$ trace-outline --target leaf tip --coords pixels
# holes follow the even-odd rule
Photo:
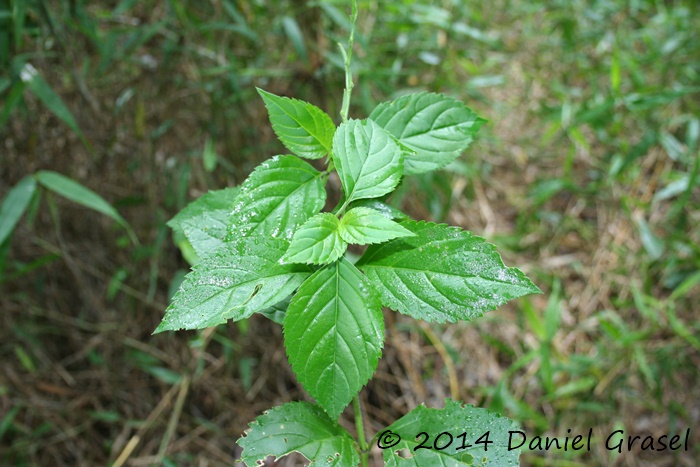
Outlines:
[[[152,333],[151,335],[153,335],[161,333],[170,329],[167,324],[167,323],[164,319],[156,328]]]

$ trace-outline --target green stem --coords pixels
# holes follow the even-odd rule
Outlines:
[[[353,404],[355,416],[355,422],[358,438],[359,445],[361,450],[361,467],[368,467],[369,451],[369,447],[366,441],[364,430],[361,406],[360,401],[358,396],[353,397]]]
[[[346,199],[340,208],[336,211],[336,215],[339,217],[344,214],[345,210],[349,204],[350,200],[350,198],[346,198]]]
[[[347,52],[340,42],[338,45],[344,60],[345,70],[345,89],[344,89],[342,105],[340,114],[343,122],[347,121],[349,112],[350,101],[352,90],[354,86],[351,70],[351,63],[354,40],[354,36],[356,21],[358,13],[357,4],[357,0],[352,0],[351,27]]]

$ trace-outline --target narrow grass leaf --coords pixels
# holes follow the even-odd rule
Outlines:
[[[265,102],[273,129],[283,144],[296,155],[309,159],[318,159],[330,153],[333,136],[336,129],[330,116],[312,104],[295,99],[277,96],[258,88],[258,92]]]
[[[211,138],[207,138],[203,151],[202,155],[203,161],[203,165],[206,172],[211,172],[215,169],[217,165],[217,161],[218,157]]]
[[[369,118],[393,135],[402,144],[414,151],[414,153],[405,155],[404,174],[416,174],[430,171],[443,167],[457,158],[469,145],[482,124],[487,122],[461,102],[441,94],[423,92],[404,96],[393,101],[380,104],[372,111]]]
[[[22,100],[24,91],[26,86],[23,82],[19,81],[13,84],[9,92],[3,96],[4,104],[2,107],[2,111],[0,114],[0,128],[6,124],[15,108]]]
[[[6,195],[0,207],[0,245],[4,243],[5,241],[12,233],[19,220],[29,205],[36,190],[36,181],[34,177],[30,176],[26,176],[17,183]]]
[[[18,50],[22,50],[22,40],[24,33],[24,28],[26,13],[27,2],[21,1],[14,1],[13,4],[13,13],[12,11],[13,21],[14,43],[14,47]]]
[[[318,467],[334,467],[357,466],[360,462],[355,442],[351,435],[319,407],[308,402],[290,402],[283,405],[270,409],[250,423],[249,428],[237,443],[243,450],[240,460],[250,467],[261,465],[267,456],[274,456],[277,460],[293,452],[299,452]]]
[[[369,379],[375,370],[383,347],[384,327],[380,300],[365,276],[346,259],[342,259],[317,271],[303,283],[289,305],[284,322],[284,339],[290,363],[299,380],[312,397],[319,403],[332,419],[336,419]]]
[[[347,243],[340,235],[340,221],[333,213],[319,213],[311,218],[296,230],[289,249],[281,261],[288,263],[327,264],[338,259],[346,251]]]
[[[654,233],[644,218],[640,217],[637,221],[637,225],[642,243],[647,253],[652,260],[658,260],[664,252],[665,246],[663,241],[656,235]]]
[[[406,221],[400,224],[416,236],[398,238],[379,245],[371,245],[356,264],[367,276],[379,292],[384,305],[418,319],[441,322],[454,322],[460,320],[470,320],[494,309],[512,299],[541,291],[518,269],[505,267],[494,246],[467,231],[445,225],[426,222]]]
[[[296,52],[299,58],[303,62],[308,62],[308,56],[302,32],[297,22],[294,18],[285,15],[282,19],[282,24],[285,32]]]
[[[561,283],[559,279],[554,279],[552,290],[548,299],[547,305],[544,311],[545,339],[544,340],[551,343],[560,326],[561,318]]]
[[[20,72],[20,77],[30,91],[53,113],[68,126],[84,141],[86,141],[85,137],[77,123],[73,115],[65,104],[38,72],[30,63],[26,63]]]
[[[134,243],[138,243],[132,229],[122,216],[105,200],[98,194],[69,178],[61,174],[51,171],[38,171],[35,176],[38,182],[47,189],[76,203],[98,212],[107,216],[114,220],[126,229],[131,238]]]
[[[5,434],[13,425],[14,419],[21,409],[20,405],[14,405],[8,409],[6,413],[3,417],[2,421],[0,421],[0,441]]]

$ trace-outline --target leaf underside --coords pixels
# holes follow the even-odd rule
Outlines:
[[[227,243],[196,265],[186,277],[172,301],[155,333],[167,330],[192,329],[202,329],[223,323],[230,319],[239,320],[251,316],[254,312],[261,311],[280,302],[293,292],[312,273],[306,265],[283,265],[278,262],[289,244],[283,240],[266,237],[244,237],[234,242]]]
[[[360,461],[354,440],[348,432],[332,419],[319,407],[308,402],[290,402],[281,406],[270,409],[250,423],[250,427],[236,443],[243,448],[241,459],[249,467],[261,465],[267,456],[274,456],[278,459],[293,452],[299,452],[312,462],[315,467],[336,467],[357,466]]]
[[[166,224],[174,229],[182,231],[192,246],[199,258],[203,258],[223,245],[227,232],[230,214],[240,188],[230,187],[221,190],[211,191],[203,195],[196,200],[190,203]]]
[[[517,466],[520,453],[519,449],[508,450],[509,431],[520,429],[513,421],[484,409],[466,405],[448,399],[444,409],[435,409],[420,405],[388,427],[391,432],[401,437],[401,441],[393,447],[383,450],[383,457],[387,467],[453,466],[458,467],[496,467]],[[431,448],[416,448],[425,440],[424,436],[416,437],[421,432],[427,433],[429,438],[423,445]],[[488,431],[488,436],[481,439],[481,443],[476,442]],[[435,449],[435,442],[440,449]],[[488,440],[489,444],[483,444]]]
[[[329,415],[332,419],[336,419],[373,374],[381,353],[384,327],[380,300],[365,276],[344,258],[317,271],[303,283],[289,305],[284,322],[284,339],[288,357],[294,371],[302,385]]]
[[[403,145],[414,152],[404,155],[404,174],[418,174],[441,168],[455,159],[468,147],[477,131],[485,121],[461,102],[441,94],[424,92],[403,96],[393,101],[379,104],[368,117],[390,133]]]
[[[272,306],[258,312],[266,317],[279,325],[282,325],[284,321],[284,317],[292,297],[292,295],[288,296],[288,297]]]
[[[467,231],[454,227],[422,221],[405,221],[400,224],[416,236],[399,238],[379,245],[371,245],[356,265],[365,273],[381,296],[383,305],[415,318],[443,323],[472,319],[494,309],[512,299],[528,294],[541,292],[520,270],[504,266],[494,246]]]

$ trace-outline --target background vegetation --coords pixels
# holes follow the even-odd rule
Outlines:
[[[354,64],[357,84],[351,114],[363,118],[379,101],[422,88],[461,98],[490,121],[468,153],[441,173],[406,179],[393,203],[417,217],[463,226],[497,244],[507,264],[521,267],[547,294],[522,299],[473,323],[446,326],[417,324],[387,312],[387,344],[377,375],[362,394],[372,434],[421,402],[435,406],[445,395],[500,411],[520,421],[529,435],[563,436],[593,429],[593,452],[527,452],[524,465],[692,465],[700,455],[700,186],[699,177],[700,117],[700,4],[692,0],[498,1],[397,1],[361,1]],[[310,101],[338,116],[343,77],[336,43],[348,37],[347,6],[341,1],[164,1],[1,0],[0,13],[0,197],[25,176],[44,169],[60,172],[105,197],[133,227],[138,243],[114,220],[44,190],[34,198],[13,236],[0,247],[0,463],[7,465],[231,465],[238,454],[234,442],[252,419],[269,406],[305,397],[287,364],[279,328],[259,317],[207,331],[150,336],[164,313],[170,295],[187,268],[164,223],[187,203],[206,191],[240,183],[259,162],[283,150],[276,141],[254,87]],[[615,428],[642,435],[682,431],[691,426],[690,452],[610,453],[604,449],[604,438]]]

